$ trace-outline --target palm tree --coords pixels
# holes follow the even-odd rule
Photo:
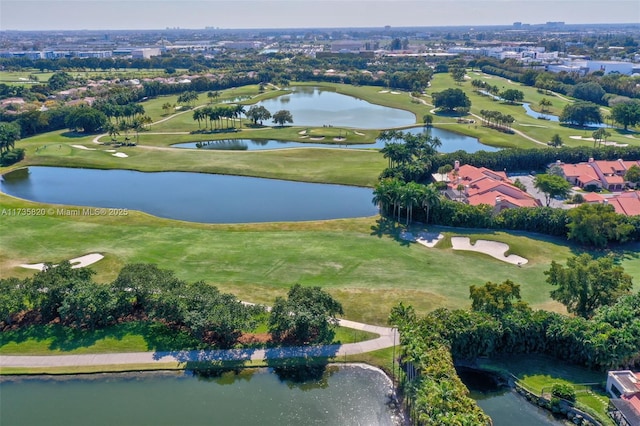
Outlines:
[[[424,187],[420,195],[421,196],[420,203],[426,211],[426,217],[425,222],[429,224],[429,215],[431,207],[437,206],[440,202],[440,193],[433,184],[429,184]]]
[[[461,183],[456,186],[457,192],[458,190],[459,201],[462,201],[462,194],[465,188],[465,186]]]
[[[193,113],[193,119],[197,121],[198,123],[199,128],[200,130],[200,125],[202,120],[205,118],[205,114],[203,109],[196,109]]]
[[[115,143],[117,140],[117,136],[120,134],[116,125],[110,122],[106,125],[106,129],[110,138],[112,143]]]
[[[239,104],[236,104],[234,108],[234,116],[238,118],[239,124],[239,128],[242,128],[242,115],[245,115],[246,112],[244,106]]]
[[[539,103],[541,113],[544,113],[548,111],[548,107],[552,106],[552,102],[549,100],[545,98],[542,98]]]

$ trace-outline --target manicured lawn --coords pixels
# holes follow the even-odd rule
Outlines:
[[[603,391],[607,373],[594,371],[541,355],[520,355],[506,356],[493,359],[480,361],[481,367],[491,370],[496,370],[510,373],[516,376],[524,387],[537,394],[549,393],[554,383],[568,384],[575,387],[578,405],[586,406],[588,411],[595,411],[603,422],[612,425],[606,413],[609,398]]]
[[[128,352],[166,351],[196,349],[201,347],[198,341],[192,338],[186,333],[173,331],[161,324],[155,323],[134,322],[120,324],[96,331],[78,330],[56,324],[31,326],[25,327],[15,331],[5,331],[0,334],[0,355],[48,355],[87,354]],[[338,326],[333,342],[342,344],[353,343],[378,338],[377,334]]]
[[[204,150],[166,149],[146,148],[142,146],[121,148],[117,151],[127,153],[128,158],[119,158],[104,150],[113,148],[92,144],[90,138],[65,144],[57,143],[50,143],[44,148],[37,149],[35,145],[28,141],[21,142],[27,149],[26,160],[16,166],[36,165],[114,169],[124,169],[144,171],[185,171],[252,176],[300,181],[346,184],[360,186],[374,186],[380,173],[388,163],[377,150],[324,149],[320,148],[239,152]],[[91,151],[72,147],[73,143],[96,149]],[[53,134],[52,140],[58,139],[62,136]],[[5,172],[0,167],[0,173]]]
[[[554,134],[558,133],[562,138],[565,144],[569,146],[592,145],[594,141],[589,141],[573,139],[569,136],[581,136],[590,138],[595,129],[578,129],[561,125],[556,122],[541,120],[528,116],[522,106],[504,103],[487,96],[483,96],[475,92],[469,80],[457,85],[448,74],[435,74],[430,87],[427,91],[427,95],[451,88],[460,88],[465,92],[472,102],[471,113],[479,115],[481,110],[492,110],[512,115],[516,120],[512,128],[520,131],[537,140],[544,143],[548,142]],[[544,96],[553,103],[550,109],[549,114],[559,115],[567,102],[564,96],[552,96],[538,93],[537,89],[512,82],[500,77],[483,74],[476,71],[468,71],[467,74],[473,79],[477,78],[485,81],[489,84],[498,86],[502,90],[512,88],[524,92],[524,102],[531,103],[533,109],[538,109],[537,105]],[[459,125],[455,127],[459,132],[477,137],[484,143],[495,146],[528,148],[541,146],[530,141],[516,134],[508,134],[484,127],[478,121],[475,125]],[[640,145],[640,138],[636,137],[632,139],[619,129],[608,129],[612,136],[607,140],[634,145]],[[434,115],[434,123],[447,118],[440,115]],[[422,98],[431,103],[430,95]]]

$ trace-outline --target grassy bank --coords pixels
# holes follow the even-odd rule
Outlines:
[[[609,399],[608,395],[604,391],[603,385],[606,381],[606,373],[591,370],[541,355],[528,355],[508,356],[487,360],[482,360],[480,364],[481,368],[515,376],[523,387],[536,394],[550,393],[552,385],[558,383],[571,385],[576,391],[577,403],[591,413],[596,413],[601,421],[607,425],[613,425],[608,416],[606,411]]]
[[[4,216],[0,224],[3,240],[0,262],[2,276],[28,276],[34,272],[18,267],[19,263],[56,262],[92,252],[102,252],[106,258],[92,266],[101,282],[111,281],[125,263],[148,262],[176,271],[179,277],[189,281],[204,280],[236,295],[244,300],[268,304],[294,284],[323,286],[343,303],[347,318],[369,323],[384,324],[391,307],[401,301],[410,301],[421,313],[440,307],[468,307],[468,287],[489,281],[499,282],[509,279],[522,285],[522,297],[536,307],[563,310],[549,298],[550,288],[543,273],[553,260],[562,261],[578,251],[561,240],[532,235],[518,235],[510,233],[430,228],[430,232],[441,230],[446,236],[461,235],[505,242],[511,246],[511,252],[528,258],[529,264],[519,267],[499,261],[482,254],[452,250],[446,238],[434,249],[400,240],[397,236],[398,229],[390,233],[374,218],[311,222],[228,225],[209,225],[161,219],[131,211],[128,217]],[[622,263],[631,275],[640,271],[635,245],[619,253],[625,257]],[[45,206],[0,195],[0,209]]]

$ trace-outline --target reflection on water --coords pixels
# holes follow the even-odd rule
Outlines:
[[[205,425],[374,425],[391,426],[398,423],[398,417],[389,404],[391,391],[390,380],[379,371],[356,366],[330,367],[323,373],[321,386],[305,381],[298,383],[282,380],[270,369],[241,370],[221,373],[218,377],[205,377],[188,373],[159,373],[117,374],[54,378],[23,378],[12,380],[2,379],[2,397],[0,401],[0,414],[3,425]]]
[[[182,143],[171,146],[177,148],[219,150],[265,150],[287,148],[328,148],[359,149],[382,149],[385,145],[385,141],[378,140],[374,143],[366,144],[345,144],[326,139],[324,143],[287,141],[267,139],[222,139],[222,140]],[[439,152],[447,153],[462,150],[471,153],[481,150],[492,152],[500,149],[481,144],[478,139],[438,128],[413,127],[404,131],[415,134],[425,132],[433,137],[437,137],[442,141],[442,146],[438,148]]]
[[[29,167],[29,174],[19,179],[6,179],[0,183],[1,190],[10,195],[33,201],[68,205],[126,209],[143,211],[160,217],[204,223],[238,223],[321,220],[375,215],[378,211],[372,203],[372,189],[339,185],[318,184],[246,177],[183,172],[167,172],[147,173],[124,170],[99,170],[50,167]]]
[[[325,126],[358,128],[365,129],[381,129],[408,126],[415,123],[415,115],[409,111],[377,105],[351,96],[341,94],[331,91],[306,86],[292,88],[290,93],[258,102],[257,106],[263,106],[273,114],[282,109],[289,110],[293,117],[293,124],[297,126],[309,126],[320,127]],[[274,125],[273,121],[265,121],[265,124]]]
[[[503,386],[499,377],[491,373],[483,371],[463,368],[457,368],[458,375],[470,391],[470,395],[483,410],[488,415],[492,418],[494,426],[532,426],[547,425],[552,426],[563,425],[561,421],[555,420],[549,412],[530,403],[510,388]]]

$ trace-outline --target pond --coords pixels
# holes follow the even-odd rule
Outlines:
[[[383,129],[414,125],[416,119],[414,114],[404,110],[377,105],[354,97],[313,87],[293,87],[289,93],[257,103],[258,106],[263,106],[273,114],[280,110],[287,110],[291,112],[294,125],[320,127],[325,126],[358,128],[365,129]],[[407,96],[402,94],[393,95],[387,92],[386,96]],[[273,121],[265,121],[264,124],[273,125]]]
[[[287,148],[331,148],[354,149],[380,149],[384,147],[385,142],[380,140],[370,144],[348,144],[285,141],[261,139],[257,140],[247,139],[223,139],[223,140],[183,143],[172,145],[172,147],[178,148],[220,150],[246,150],[250,151],[259,150],[265,150]],[[471,153],[483,150],[492,152],[499,150],[497,148],[482,144],[475,138],[459,134],[439,128],[431,128],[427,130],[432,137],[437,137],[441,140],[442,144],[438,151],[446,153],[461,150]],[[403,131],[415,134],[424,131],[424,127],[415,127]]]
[[[530,116],[542,120],[555,122],[559,122],[559,118],[558,116],[546,113],[540,113],[535,111],[531,108],[530,103],[523,103],[522,105],[524,108],[526,113]],[[602,123],[597,124],[595,123],[587,123],[586,126],[590,128],[611,128],[612,126]]]
[[[474,399],[483,411],[493,419],[493,426],[510,426],[514,425],[523,426],[553,426],[564,425],[561,421],[555,420],[549,412],[530,403],[511,388],[501,386],[494,375],[481,371],[469,369],[459,368],[458,375],[470,391],[470,397]]]
[[[346,425],[353,424],[390,426],[399,423],[395,411],[388,406],[391,390],[390,380],[379,371],[355,366],[339,367],[330,366],[319,376],[303,381],[290,380],[270,369],[250,369],[225,373],[216,377],[199,377],[187,372],[165,373],[103,374],[93,376],[30,378],[3,378],[0,402],[0,420],[3,425],[186,425]]]
[[[4,176],[0,184],[2,192],[17,197],[33,201],[57,204],[138,210],[160,217],[194,222],[215,223],[237,223],[320,220],[369,216],[377,214],[377,209],[372,203],[372,189],[339,185],[319,184],[245,177],[183,172],[167,172],[147,173],[124,170],[102,170],[53,167],[29,167],[28,173],[13,173]]]

